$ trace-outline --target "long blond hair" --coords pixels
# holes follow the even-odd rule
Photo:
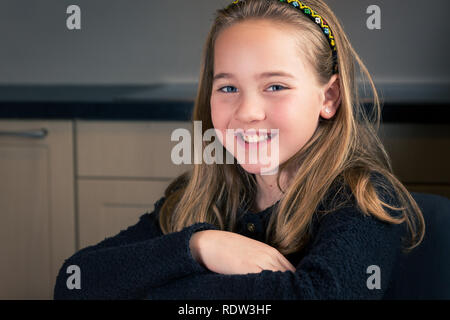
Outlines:
[[[410,234],[410,240],[406,251],[416,247],[422,240],[425,232],[423,215],[418,205],[403,184],[394,176],[389,158],[377,134],[380,125],[381,111],[379,98],[373,81],[366,67],[353,48],[336,16],[322,0],[302,1],[327,21],[334,34],[338,55],[339,77],[342,102],[333,119],[320,119],[317,129],[308,142],[291,158],[279,166],[277,181],[280,189],[280,176],[283,171],[295,167],[293,178],[271,216],[266,233],[266,242],[285,255],[296,252],[304,247],[310,238],[311,222],[319,207],[336,192],[343,192],[344,185],[351,190],[361,211],[367,215],[372,215],[382,221],[394,224],[406,223]],[[160,211],[160,226],[164,234],[177,231],[196,222],[207,222],[215,225],[221,230],[236,231],[237,208],[249,208],[256,196],[256,176],[247,172],[238,164],[206,164],[202,162],[178,177],[169,185],[165,192],[166,199]],[[333,62],[330,47],[321,29],[306,16],[290,5],[274,0],[246,0],[228,8],[218,10],[204,47],[198,89],[192,117],[192,121],[202,121],[202,133],[213,127],[210,106],[214,60],[214,44],[219,33],[227,27],[247,19],[262,19],[277,23],[283,23],[302,31],[297,33],[307,45],[302,52],[313,67],[320,84],[326,84],[332,75]],[[355,62],[359,67],[360,75],[366,77],[369,84],[373,107],[369,115],[360,100],[357,84]],[[333,206],[319,212],[326,215],[345,203],[333,202]],[[395,199],[399,207],[390,205],[389,197]],[[384,207],[401,213],[394,217]],[[386,179],[372,179],[373,173]],[[383,194],[379,194],[376,190],[383,190]],[[388,198],[383,198],[384,190]],[[203,142],[204,149],[208,142]]]

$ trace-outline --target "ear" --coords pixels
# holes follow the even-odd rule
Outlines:
[[[320,112],[320,116],[325,119],[329,119],[333,117],[337,111],[341,103],[340,85],[339,76],[338,74],[334,74],[330,79],[328,83],[323,87],[323,92],[324,100],[322,104]]]

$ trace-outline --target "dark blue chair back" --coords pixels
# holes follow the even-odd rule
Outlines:
[[[443,196],[431,194],[411,192],[411,194],[421,209],[423,213],[425,221],[425,235],[422,243],[408,254],[402,254],[397,262],[395,270],[393,274],[391,286],[387,291],[384,298],[393,300],[402,299],[420,300],[439,299],[450,299],[450,199]]]

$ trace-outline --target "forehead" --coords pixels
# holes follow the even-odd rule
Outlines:
[[[230,72],[230,73],[247,71],[276,70],[288,72],[297,76],[305,75],[306,67],[306,59],[302,54],[301,45],[302,37],[298,36],[295,29],[285,24],[264,20],[248,20],[243,22],[239,22],[221,31],[216,39],[214,49],[214,68],[215,74],[225,72]]]

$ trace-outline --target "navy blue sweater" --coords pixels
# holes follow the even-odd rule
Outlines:
[[[98,244],[81,249],[65,261],[58,274],[54,291],[54,299],[185,299],[270,300],[293,299],[381,299],[389,286],[395,262],[400,253],[401,239],[405,232],[404,225],[395,225],[382,222],[371,216],[365,216],[356,205],[347,206],[314,220],[312,237],[305,249],[285,257],[296,267],[296,272],[264,270],[258,273],[227,275],[212,272],[194,260],[190,252],[189,241],[194,232],[218,228],[208,223],[196,223],[180,231],[164,235],[158,225],[159,210],[165,198],[163,197],[156,202],[154,211],[142,215],[136,224],[114,236],[106,239]],[[264,242],[264,231],[271,213],[277,203],[259,213],[238,210],[238,233],[251,238]],[[69,265],[78,265],[81,272],[81,289],[68,289],[66,283],[71,274],[66,271]],[[373,265],[379,267],[380,287],[369,289],[368,280],[373,283]],[[392,198],[381,197],[392,204]]]

